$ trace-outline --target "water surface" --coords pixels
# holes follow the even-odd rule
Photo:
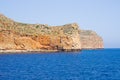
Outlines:
[[[104,49],[102,50],[84,50],[80,52],[67,52],[49,53],[39,53],[21,54],[0,54],[0,80],[120,80],[120,49]]]

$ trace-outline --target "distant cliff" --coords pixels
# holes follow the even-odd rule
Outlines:
[[[98,37],[95,33],[95,35],[88,34],[88,31],[84,31],[79,29],[79,27],[76,23],[63,25],[61,26],[49,26],[45,24],[29,24],[17,22],[10,19],[1,14],[0,15],[0,50],[11,50],[16,51],[14,50],[35,51],[72,51],[81,50],[83,48],[103,48],[103,43],[101,38],[98,39],[99,35]],[[90,37],[92,38],[89,38]],[[96,37],[98,38],[95,38]]]
[[[81,46],[81,48],[84,49],[96,49],[103,48],[104,47],[102,38],[98,35],[97,34],[96,32],[89,30],[80,30]]]

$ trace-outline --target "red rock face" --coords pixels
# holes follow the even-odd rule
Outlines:
[[[15,32],[7,31],[4,31],[0,32],[0,49],[5,50],[31,50],[29,51],[36,50],[68,50],[72,49],[73,41],[71,37],[65,36],[55,36],[45,35],[41,35],[34,37],[36,36],[22,36],[19,34],[13,33]]]
[[[4,49],[2,50],[6,49],[4,50],[8,49],[12,49],[16,47],[14,43],[13,34],[10,33],[10,31],[1,31],[0,34],[0,49]]]
[[[19,37],[14,39],[14,44],[15,42],[16,48],[15,49],[19,50],[23,49],[24,50],[34,50],[39,49],[43,46],[38,42],[34,41],[32,38],[28,37]]]
[[[49,46],[50,44],[50,36],[44,35],[40,35],[34,38],[33,39],[38,42],[42,45],[44,45]]]

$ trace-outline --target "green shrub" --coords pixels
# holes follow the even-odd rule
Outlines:
[[[39,25],[37,25],[36,28],[39,28]]]

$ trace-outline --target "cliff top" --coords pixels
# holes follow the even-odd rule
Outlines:
[[[41,34],[45,35],[43,34],[50,35],[64,35],[62,34],[66,35],[70,35],[76,32],[79,28],[78,24],[76,23],[68,24],[60,26],[49,26],[46,24],[30,24],[24,23],[16,22],[13,20],[9,18],[8,18],[2,14],[0,14],[0,30],[10,30],[14,32],[20,33],[22,35],[36,35],[36,36],[40,34]]]

